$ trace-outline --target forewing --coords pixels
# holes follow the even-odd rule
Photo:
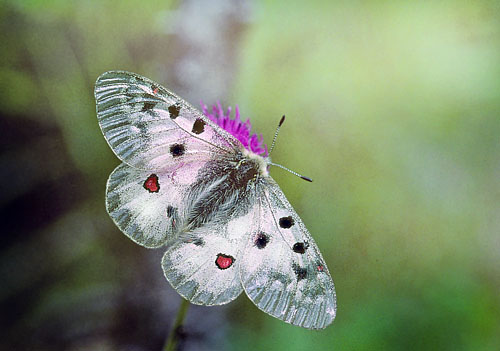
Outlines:
[[[162,259],[162,266],[166,278],[178,293],[192,303],[202,305],[218,305],[228,303],[237,297],[243,290],[240,279],[239,266],[243,260],[242,254],[256,213],[252,210],[245,215],[230,219],[220,218],[213,218],[204,226],[183,234],[168,248]]]
[[[110,71],[103,74],[97,79],[95,87],[95,95],[99,125],[107,141],[116,155],[124,162],[137,168],[158,170],[173,162],[180,162],[192,155],[209,157],[213,153],[229,152],[239,145],[239,141],[221,128],[215,125],[200,112],[184,100],[160,85],[144,77],[126,71]]]
[[[329,325],[335,317],[336,311],[336,297],[333,282],[325,263],[313,239],[277,184],[269,177],[262,189],[259,201],[259,222],[250,235],[250,239],[244,251],[243,260],[240,265],[241,277],[245,292],[258,307],[265,312],[288,323],[310,329],[322,329]]]
[[[158,172],[137,169],[123,163],[114,170],[108,179],[106,193],[106,205],[108,213],[120,230],[136,243],[150,248],[162,246],[166,241],[172,237],[176,230],[182,226],[182,220],[185,216],[184,198],[188,192],[189,185],[193,182],[199,170],[206,162],[194,161],[187,164],[174,164]]]

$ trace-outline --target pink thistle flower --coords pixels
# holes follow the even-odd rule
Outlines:
[[[268,156],[267,145],[264,144],[262,135],[258,135],[255,133],[250,136],[251,124],[248,118],[244,123],[240,118],[240,114],[238,106],[236,104],[235,113],[235,119],[230,118],[232,107],[227,108],[226,114],[218,101],[216,105],[212,105],[212,112],[209,111],[207,106],[201,102],[203,114],[216,124],[224,129],[238,139],[242,143],[245,148],[254,153],[266,157]]]

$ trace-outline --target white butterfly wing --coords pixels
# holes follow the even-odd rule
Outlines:
[[[243,286],[246,293],[253,302],[263,311],[288,323],[310,329],[322,329],[329,325],[335,317],[336,311],[336,297],[333,282],[325,263],[316,245],[311,236],[277,184],[270,177],[265,180],[268,184],[264,186],[259,201],[259,223],[253,230],[243,254],[243,259],[239,266]]]
[[[203,166],[205,162],[192,162],[187,164],[173,165],[158,172],[137,169],[122,163],[113,171],[108,180],[106,192],[106,205],[108,213],[120,230],[137,243],[143,246],[152,248],[162,246],[183,224],[182,220],[185,216],[185,204],[184,199],[188,192],[188,188],[194,181],[199,169]]]
[[[168,243],[168,248],[161,262],[166,278],[177,291],[192,303],[206,305],[224,304],[236,298],[244,289],[249,297],[261,310],[289,323],[311,329],[323,329],[332,322],[336,313],[336,299],[333,282],[322,257],[312,238],[276,183],[269,176],[257,194],[238,191],[229,194],[221,179],[203,179],[217,176],[200,172],[210,162],[225,169],[224,160],[238,158],[241,144],[235,137],[216,125],[185,101],[153,81],[132,73],[121,71],[109,71],[97,78],[95,90],[98,119],[102,132],[114,152],[124,163],[115,169],[108,180],[106,204],[110,216],[121,230],[134,241],[146,247],[158,247]],[[232,179],[233,187],[247,176],[234,174],[223,175]],[[218,197],[208,193],[218,187],[224,192]],[[207,203],[198,201],[205,195]],[[247,201],[246,208],[238,201]],[[204,208],[211,208],[211,212],[205,213]]]
[[[124,162],[136,168],[159,170],[173,162],[180,162],[189,157],[202,158],[208,159],[212,154],[230,152],[236,147],[240,145],[238,140],[221,128],[214,124],[200,112],[184,100],[153,81],[139,75],[123,71],[110,71],[103,74],[96,80],[95,93],[98,121],[105,138],[117,156]]]
[[[192,303],[203,305],[218,305],[227,303],[233,300],[243,291],[239,273],[239,266],[243,260],[243,251],[246,244],[245,238],[250,234],[252,223],[255,219],[255,211],[251,210],[246,214],[229,220],[221,218],[214,218],[204,226],[183,234],[168,248],[162,259],[162,266],[166,278],[178,293]]]

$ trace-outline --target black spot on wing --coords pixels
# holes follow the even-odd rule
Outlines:
[[[174,144],[170,146],[170,153],[171,153],[173,157],[177,157],[182,156],[185,152],[185,146],[182,144]]]
[[[300,267],[298,264],[294,263],[293,263],[292,267],[297,278],[297,281],[299,281],[306,278],[307,276],[307,269]]]
[[[295,253],[304,254],[308,246],[307,242],[303,243],[304,242],[298,242],[294,244],[292,249]]]
[[[262,249],[266,247],[266,246],[269,241],[269,236],[266,234],[262,232],[257,234],[254,240],[254,244],[258,249]]]
[[[141,112],[145,112],[150,111],[155,107],[156,103],[157,102],[153,102],[147,101],[149,102],[145,102],[141,111]]]
[[[294,220],[291,215],[286,217],[281,217],[279,220],[279,224],[281,228],[287,229],[293,226],[294,224]]]
[[[194,124],[193,125],[192,132],[196,134],[200,134],[204,131],[204,127],[206,123],[200,118],[197,118]]]
[[[168,109],[170,116],[171,119],[174,119],[178,117],[180,112],[181,107],[178,105],[179,104],[169,105]]]

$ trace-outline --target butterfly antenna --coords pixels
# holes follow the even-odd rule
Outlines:
[[[283,166],[282,165],[270,162],[267,163],[272,166],[276,166],[285,170],[309,182],[312,182],[312,179],[308,177],[302,175]]]
[[[274,148],[278,134],[280,128],[285,120],[285,115],[283,115],[276,130],[272,143],[270,150],[268,154],[270,155],[272,151]]]

